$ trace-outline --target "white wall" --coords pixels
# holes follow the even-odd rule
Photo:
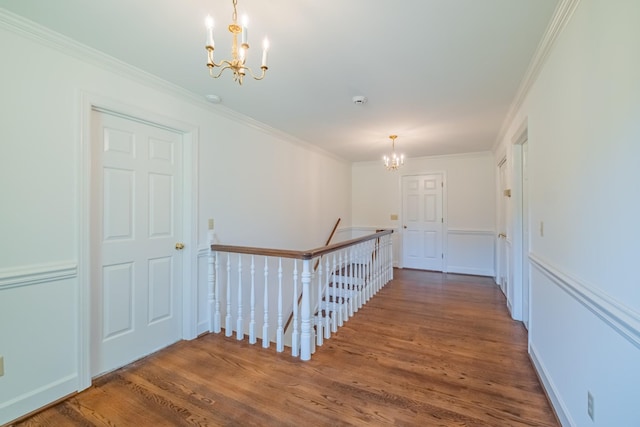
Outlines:
[[[401,253],[397,250],[401,245],[401,223],[389,219],[391,214],[401,214],[402,203],[401,186],[401,176],[423,174],[433,172],[443,172],[445,176],[445,221],[448,229],[445,248],[448,272],[454,272],[494,276],[495,216],[495,172],[492,154],[487,152],[453,156],[425,157],[407,159],[404,167],[396,172],[386,171],[381,162],[366,162],[354,163],[352,167],[352,219],[354,228],[374,229],[379,228],[395,228],[400,232],[394,241],[395,259],[396,264],[401,265]]]
[[[511,141],[522,125],[528,126],[530,191],[529,196],[531,235],[529,252],[532,263],[531,284],[530,351],[564,425],[587,426],[639,426],[640,416],[637,407],[640,394],[640,281],[637,273],[640,236],[639,168],[640,150],[640,28],[640,1],[582,0],[558,39],[540,74],[514,118],[497,152],[496,161],[506,153],[509,163],[513,161]],[[587,392],[595,397],[595,421],[587,416]],[[544,222],[544,236],[539,233],[540,222]]]
[[[82,213],[81,93],[110,100],[134,110],[186,124],[195,130],[197,151],[196,240],[187,243],[200,250],[192,250],[198,296],[196,317],[200,333],[207,323],[205,274],[206,262],[196,256],[207,248],[207,218],[215,218],[217,239],[222,243],[304,249],[322,246],[337,217],[341,217],[343,226],[350,226],[351,167],[348,163],[256,127],[246,125],[226,114],[216,113],[214,107],[169,86],[117,64],[103,62],[80,46],[70,47],[65,41],[25,22],[19,22],[25,33],[13,26],[0,10],[0,48],[2,52],[0,112],[1,121],[0,192],[2,199],[0,234],[3,243],[0,247],[0,353],[4,358],[5,375],[0,378],[0,425],[78,389],[82,349],[79,294],[90,285],[83,282],[80,226]],[[47,47],[47,40],[61,44],[61,48]],[[45,46],[36,43],[28,33],[34,33]]]

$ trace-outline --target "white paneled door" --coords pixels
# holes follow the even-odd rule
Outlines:
[[[180,247],[182,240],[182,135],[153,125],[101,112],[92,111],[92,200],[91,204],[92,252],[91,375],[95,376],[122,366],[179,340],[182,329],[182,263]]]
[[[416,176],[405,176],[402,180],[403,214],[403,228],[402,232],[403,246],[403,267],[412,268],[426,270],[443,271],[444,256],[443,251],[444,218],[443,213],[443,177],[441,173]]]

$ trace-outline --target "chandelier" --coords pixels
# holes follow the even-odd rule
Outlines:
[[[263,43],[262,62],[260,67],[262,71],[260,76],[256,76],[249,67],[245,66],[246,57],[249,47],[247,33],[247,19],[244,15],[242,26],[237,23],[237,0],[233,0],[233,6],[232,23],[228,25],[228,29],[232,34],[233,39],[232,44],[232,59],[228,60],[223,60],[218,63],[214,61],[213,54],[215,47],[213,36],[213,28],[214,24],[212,16],[208,15],[206,19],[207,37],[206,36],[207,66],[211,77],[216,78],[220,77],[225,70],[230,69],[233,73],[233,79],[241,85],[247,72],[256,80],[262,80],[265,76],[267,69],[267,55],[269,48],[269,41],[265,38]],[[239,47],[238,45],[238,35],[241,39]],[[217,67],[219,70],[214,71]]]
[[[392,141],[392,152],[390,156],[384,155],[383,160],[384,164],[387,170],[394,171],[398,169],[404,165],[404,154],[396,155],[395,150],[395,141],[398,135],[390,135],[389,137]]]

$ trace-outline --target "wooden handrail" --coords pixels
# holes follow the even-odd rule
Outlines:
[[[325,244],[326,247],[330,244],[342,218],[338,218],[327,240]],[[319,257],[315,264],[313,270],[316,271],[318,267],[320,262],[320,258]]]
[[[213,244],[210,247],[212,251],[259,255],[306,260],[310,260],[316,257],[363,242],[379,238],[386,235],[392,234],[394,230],[385,230],[361,237],[309,250],[303,251],[253,247]]]

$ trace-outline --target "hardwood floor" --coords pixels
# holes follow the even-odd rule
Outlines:
[[[395,279],[375,296],[306,362],[292,358],[288,352],[277,354],[273,345],[270,349],[214,334],[179,343],[96,380],[91,388],[18,424],[22,426],[328,426],[367,425],[434,426],[559,426],[528,358],[526,331],[521,323],[510,320],[501,291],[487,278],[396,269]]]

